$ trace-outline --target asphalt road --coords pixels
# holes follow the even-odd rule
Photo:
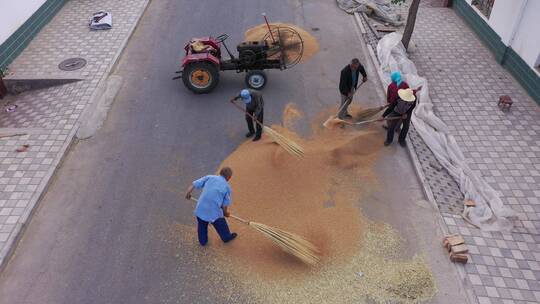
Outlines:
[[[160,237],[169,222],[193,225],[192,206],[181,198],[190,180],[211,172],[244,140],[245,126],[242,115],[225,102],[243,87],[243,76],[232,72],[221,73],[221,83],[211,95],[195,95],[186,90],[180,82],[171,80],[182,56],[184,44],[192,37],[229,33],[230,47],[241,41],[245,29],[262,22],[260,12],[266,12],[272,21],[295,23],[307,29],[320,28],[312,34],[319,39],[321,50],[312,60],[291,70],[269,72],[269,83],[265,89],[265,121],[279,122],[284,105],[294,100],[305,113],[308,122],[323,108],[338,101],[337,87],[339,70],[354,56],[366,62],[351,18],[338,10],[333,1],[221,1],[215,0],[193,1],[162,0],[151,2],[113,74],[123,77],[123,84],[105,123],[95,136],[74,145],[42,201],[16,251],[0,278],[0,304],[41,303],[227,303],[218,289],[199,288],[206,275],[216,275],[190,259],[178,257],[184,254],[177,244],[169,244]],[[367,214],[374,218],[389,222],[402,232],[411,252],[426,251],[437,278],[440,291],[435,303],[465,303],[452,271],[440,248],[434,213],[428,204],[421,203],[422,194],[405,150],[396,145],[388,150],[377,166],[378,173],[389,185],[401,185],[372,195],[363,205]],[[379,97],[373,69],[369,67],[370,81],[359,90],[360,99],[376,104]],[[238,302],[248,302],[239,296]],[[409,183],[401,186],[403,179]]]

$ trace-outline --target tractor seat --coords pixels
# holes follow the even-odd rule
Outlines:
[[[198,41],[192,41],[190,44],[190,46],[193,52],[196,53],[210,52],[214,50],[214,49],[212,46],[204,44],[202,41],[196,40]]]

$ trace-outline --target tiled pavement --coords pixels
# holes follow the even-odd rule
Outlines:
[[[457,185],[440,165],[422,139],[411,129],[409,139],[414,148],[416,166],[425,180],[425,185],[432,194],[442,216],[445,231],[462,234],[468,245],[471,258],[466,266],[456,265],[460,270],[465,287],[472,292],[471,302],[483,304],[525,304],[540,303],[540,108],[525,92],[509,73],[496,62],[494,57],[462,19],[451,9],[441,7],[439,0],[424,0],[421,4],[416,23],[413,40],[417,45],[409,55],[414,62],[420,76],[427,78],[430,89],[430,97],[437,115],[444,120],[459,144],[471,167],[499,192],[503,202],[518,213],[513,231],[507,233],[482,231],[466,223],[460,215],[462,196]],[[503,112],[496,106],[499,95],[510,95],[514,102],[511,111]],[[363,39],[375,49],[373,33],[366,31]],[[406,17],[407,7],[397,7],[398,11]],[[366,20],[361,20],[363,27]]]
[[[0,139],[0,266],[3,263],[17,235],[21,230],[58,164],[73,138],[81,116],[87,105],[91,102],[101,80],[106,78],[147,5],[148,0],[80,0],[67,1],[65,5],[49,24],[39,33],[25,50],[9,67],[14,76],[23,77],[27,76],[40,78],[71,77],[84,79],[78,82],[20,94],[9,98],[8,102],[19,106],[14,112],[8,113],[2,110],[0,114],[0,128],[24,128],[25,132],[30,128],[28,135]],[[106,31],[89,31],[88,24],[90,17],[95,11],[108,10],[113,14],[113,29]],[[61,61],[71,57],[84,57],[88,64],[83,68],[74,72],[65,72],[58,69],[58,65]],[[27,152],[16,152],[15,150],[25,144],[30,146]]]
[[[469,246],[472,260],[464,267],[465,281],[472,288],[479,304],[515,303],[524,304],[540,303],[540,108],[524,91],[508,72],[497,63],[490,52],[460,17],[451,9],[422,5],[419,11],[413,40],[417,45],[410,58],[415,62],[419,75],[427,78],[430,86],[430,96],[438,116],[442,118],[449,127],[470,163],[471,168],[482,175],[490,185],[500,192],[503,202],[517,212],[516,228],[511,233],[483,232],[469,225],[460,216],[439,208],[450,233],[461,233]],[[502,112],[497,106],[498,97],[504,94],[510,95],[515,102],[510,112]]]

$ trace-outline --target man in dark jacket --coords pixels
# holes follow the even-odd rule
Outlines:
[[[339,89],[341,95],[341,99],[340,110],[338,114],[338,118],[343,119],[352,117],[348,112],[348,107],[352,101],[355,92],[358,87],[359,82],[358,80],[360,72],[363,77],[362,82],[367,81],[367,75],[365,70],[356,57],[348,65],[341,70]]]
[[[245,117],[249,131],[246,135],[246,139],[254,135],[253,141],[257,141],[261,138],[262,132],[262,126],[260,125],[263,124],[264,108],[264,103],[263,98],[261,93],[257,91],[248,89],[243,89],[238,96],[234,97],[231,102],[241,99],[246,106],[246,112],[251,115],[246,114]],[[256,123],[255,123],[252,118],[250,115],[254,116],[258,121],[261,124]],[[255,129],[253,123],[254,125],[255,124]]]

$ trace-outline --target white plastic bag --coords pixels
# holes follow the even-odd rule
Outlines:
[[[104,11],[100,11],[93,14],[92,18],[89,25],[91,30],[104,30],[111,29],[112,27],[112,15],[108,12]]]

